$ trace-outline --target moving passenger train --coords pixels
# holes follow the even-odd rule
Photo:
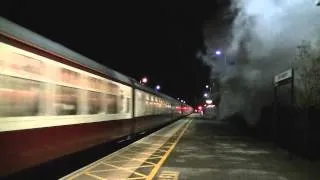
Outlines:
[[[51,41],[18,25],[0,17],[0,150],[0,176],[11,174],[69,154],[84,150],[93,146],[126,137],[152,129],[191,113],[193,108],[168,96],[155,91],[140,84],[136,80],[97,63],[61,45]]]

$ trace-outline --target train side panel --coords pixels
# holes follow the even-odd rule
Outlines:
[[[92,146],[113,140],[130,134],[132,130],[132,88],[128,86],[121,84],[46,58],[0,42],[0,128],[0,139],[2,151],[0,155],[2,162],[0,165],[0,175],[14,172],[64,155],[83,150]]]
[[[143,132],[143,131],[157,127],[166,123],[173,119],[172,117],[172,113],[171,106],[170,102],[164,98],[160,97],[158,97],[150,93],[137,89],[135,89],[135,124],[135,133]]]

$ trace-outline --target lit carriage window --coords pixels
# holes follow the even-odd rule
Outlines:
[[[88,95],[89,114],[97,114],[101,112],[102,108],[101,100],[102,96],[102,93],[90,91],[89,90]]]
[[[75,85],[79,85],[79,75],[80,77],[79,73],[73,71],[68,69],[62,68],[60,70],[60,79],[62,82],[71,84]]]
[[[35,81],[26,79],[10,77],[11,76],[2,76],[1,74],[0,79],[0,117],[28,116],[33,116],[37,115],[39,111],[40,95],[42,94],[42,90],[40,82]]]
[[[77,100],[78,96],[78,89],[70,87],[62,86],[57,86],[56,91],[56,102],[55,100],[56,111],[58,115],[76,115],[78,110],[78,104]]]
[[[125,102],[126,98],[125,100],[124,95],[120,95],[119,98],[118,109],[118,113],[120,113],[124,112],[125,104]]]
[[[130,98],[125,98],[127,99],[126,106],[126,113],[129,113],[130,111]]]
[[[89,77],[89,87],[92,89],[99,90],[103,90],[103,84],[102,80],[91,77]]]
[[[106,96],[107,112],[109,114],[116,114],[118,112],[118,108],[117,97],[116,95],[108,94]]]

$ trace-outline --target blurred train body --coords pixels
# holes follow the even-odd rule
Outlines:
[[[131,78],[112,70],[43,37],[0,17],[0,145],[1,151],[0,176],[11,174],[36,165],[104,143],[145,131],[159,126],[191,113],[193,109],[172,98],[141,85]]]

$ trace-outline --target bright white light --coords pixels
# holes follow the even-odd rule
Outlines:
[[[216,53],[216,55],[220,55],[221,53],[222,52],[218,50],[214,53]]]
[[[207,85],[204,87],[209,88],[209,85]]]
[[[143,83],[147,83],[148,80],[145,76],[142,80]]]
[[[208,94],[206,93],[204,93],[204,97],[208,97]]]
[[[209,100],[206,100],[207,105],[208,104],[212,104],[212,100],[211,99],[207,99]]]
[[[157,85],[156,88],[158,90],[160,90],[160,85]]]

